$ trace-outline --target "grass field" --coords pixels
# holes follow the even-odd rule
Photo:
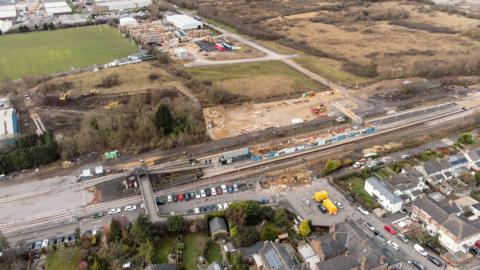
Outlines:
[[[6,35],[0,37],[0,51],[2,51],[2,56],[0,59],[0,80],[17,79],[30,75],[43,75],[96,64],[102,64],[107,63],[114,59],[124,57],[136,51],[136,46],[123,38],[118,30],[112,27],[104,25],[74,28],[19,34]]]
[[[156,243],[155,244],[155,254],[153,259],[153,263],[168,263],[168,255],[172,253],[172,252],[175,248],[176,242],[174,237],[170,236],[165,236],[161,238],[161,240]]]
[[[214,86],[220,87],[233,94],[248,96],[254,98],[262,98],[275,97],[315,90],[324,90],[325,87],[284,64],[278,61],[250,63],[231,65],[214,66],[195,68],[189,68],[185,70],[198,79],[212,82]]]
[[[46,263],[46,270],[76,270],[80,262],[80,253],[78,249],[74,248],[65,248],[67,249],[62,249],[55,252],[49,252]]]
[[[223,262],[223,256],[222,256],[220,244],[216,243],[217,242],[210,241],[209,243],[208,241],[207,247],[206,258],[208,263],[218,262],[219,263]]]
[[[207,239],[203,234],[197,233],[193,233],[185,236],[184,239],[185,247],[183,255],[183,265],[186,270],[197,270],[197,265],[198,257],[202,255],[207,243]]]

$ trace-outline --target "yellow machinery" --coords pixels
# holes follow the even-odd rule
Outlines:
[[[323,205],[327,210],[330,215],[338,214],[337,213],[337,208],[333,202],[329,199],[324,199],[322,203],[323,203]]]
[[[314,193],[314,197],[313,197],[315,201],[320,202],[321,202],[326,199],[328,198],[328,192],[324,190],[322,190]]]
[[[65,92],[59,96],[59,100],[64,101],[69,100],[71,98],[72,92],[70,91],[66,91],[68,92]]]

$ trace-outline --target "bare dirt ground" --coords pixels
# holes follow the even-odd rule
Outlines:
[[[292,119],[300,119],[304,121],[308,121],[326,116],[330,110],[330,102],[344,99],[340,94],[330,95],[331,92],[320,92],[309,98],[305,98],[301,97],[292,99],[270,102],[260,103],[246,103],[234,106],[218,106],[204,109],[204,115],[207,126],[209,122],[213,122],[213,128],[208,129],[208,133],[212,139],[221,139],[238,135],[266,129],[272,127],[278,127],[292,125]],[[312,113],[311,108],[323,104],[325,108],[325,112],[316,115]]]

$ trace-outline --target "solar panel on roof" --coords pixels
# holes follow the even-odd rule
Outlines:
[[[265,255],[268,263],[273,269],[281,269],[281,261],[276,252],[272,249],[271,249],[267,251]]]

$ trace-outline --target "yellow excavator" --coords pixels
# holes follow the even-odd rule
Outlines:
[[[69,89],[69,91],[67,91],[63,93],[59,96],[59,100],[64,101],[69,100],[71,97],[72,93]]]

